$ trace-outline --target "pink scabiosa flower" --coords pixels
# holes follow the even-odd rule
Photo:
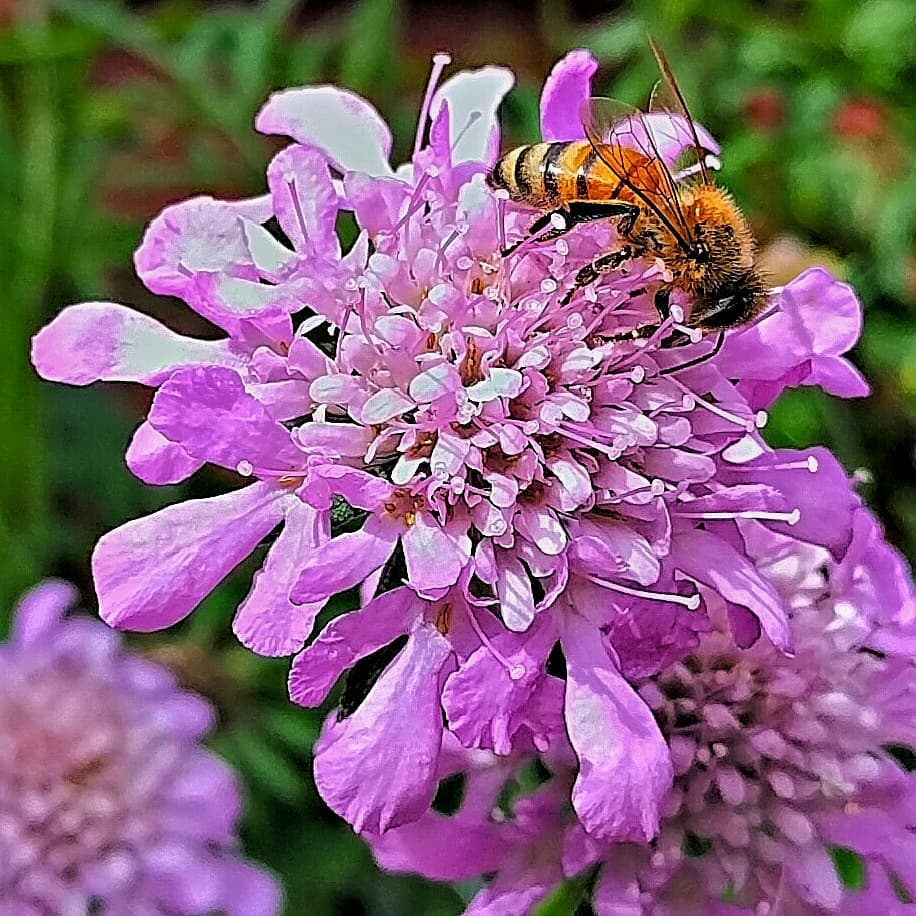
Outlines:
[[[674,783],[664,802],[659,837],[650,845],[602,843],[563,806],[573,776],[556,755],[534,783],[529,762],[510,777],[509,787],[538,786],[510,815],[496,803],[506,790],[489,782],[489,808],[477,798],[487,767],[463,766],[475,804],[446,818],[432,811],[419,821],[372,841],[382,866],[436,877],[454,867],[448,837],[471,829],[479,841],[472,861],[483,861],[496,877],[470,903],[468,914],[525,914],[563,878],[593,869],[593,906],[598,916],[674,916],[860,913],[910,913],[916,881],[913,833],[916,822],[916,783],[896,756],[916,739],[916,676],[911,655],[916,622],[916,594],[901,557],[885,543],[879,527],[865,509],[855,512],[855,535],[839,562],[825,550],[765,531],[753,521],[744,526],[758,568],[789,607],[795,655],[780,651],[764,636],[749,649],[740,650],[720,620],[688,657],[637,683],[637,689],[653,711],[676,761]],[[853,864],[844,884],[836,863]],[[492,866],[492,857],[503,856],[499,869]]]
[[[6,916],[49,913],[174,914],[197,916],[217,911],[244,916],[277,914],[280,894],[273,880],[238,857],[236,830],[240,801],[237,783],[230,769],[199,743],[212,724],[214,711],[200,698],[181,691],[166,669],[123,650],[115,633],[95,621],[64,615],[77,596],[70,585],[49,580],[26,595],[14,615],[12,638],[0,650],[0,912]]]
[[[148,480],[172,480],[209,461],[254,481],[226,495],[176,505],[104,535],[92,557],[102,616],[118,626],[146,630],[167,626],[186,614],[261,541],[279,531],[234,623],[237,634],[253,650],[278,656],[304,649],[319,611],[332,596],[360,586],[362,607],[333,621],[294,661],[289,685],[294,701],[318,704],[347,669],[366,693],[328,724],[315,755],[318,785],[330,805],[361,830],[380,831],[420,816],[434,793],[444,720],[466,746],[508,754],[522,728],[548,742],[528,711],[545,706],[546,662],[558,640],[566,660],[566,725],[582,766],[572,801],[589,828],[609,838],[645,838],[657,829],[658,803],[672,780],[670,757],[649,710],[624,680],[608,631],[621,641],[653,631],[651,647],[640,637],[640,664],[649,672],[693,647],[711,601],[724,603],[735,639],[748,646],[764,631],[783,650],[790,637],[781,599],[750,562],[739,523],[752,519],[840,554],[849,544],[854,499],[828,452],[774,453],[759,438],[768,405],[787,385],[818,384],[839,395],[863,394],[865,384],[842,356],[859,333],[859,306],[849,288],[814,270],[774,294],[772,310],[756,325],[730,334],[720,354],[683,325],[685,302],[646,340],[620,340],[621,333],[652,319],[651,290],[666,270],[661,263],[632,262],[562,307],[560,297],[579,269],[617,241],[611,224],[583,226],[548,243],[526,242],[505,258],[499,253],[525,233],[532,218],[490,189],[484,177],[500,151],[496,108],[514,80],[504,68],[486,67],[438,82],[448,58],[436,57],[410,162],[393,168],[390,130],[367,101],[329,86],[294,89],[274,94],[257,116],[257,129],[294,140],[267,168],[268,196],[251,203],[181,203],[155,220],[136,259],[139,273],[153,290],[178,294],[230,334],[222,343],[179,342],[161,326],[116,306],[73,306],[35,337],[34,361],[47,377],[78,383],[97,378],[128,378],[159,386],[131,462]],[[542,134],[550,140],[582,138],[575,115],[597,66],[590,53],[576,50],[556,65],[542,93]],[[643,124],[672,163],[691,140],[677,117],[653,114]],[[344,256],[333,230],[343,210],[352,212],[361,233]]]

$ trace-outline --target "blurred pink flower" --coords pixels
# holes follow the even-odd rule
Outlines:
[[[598,916],[697,916],[734,914],[909,913],[916,880],[913,833],[916,822],[914,779],[894,756],[894,747],[911,747],[916,739],[916,686],[912,658],[916,619],[916,593],[901,557],[885,543],[876,521],[862,508],[855,513],[855,536],[839,562],[826,551],[769,532],[753,521],[744,525],[757,567],[789,607],[795,654],[786,656],[765,637],[748,650],[737,649],[721,618],[692,654],[637,684],[641,696],[652,709],[672,752],[675,768],[674,786],[664,799],[660,833],[653,845],[605,843],[566,807],[572,774],[560,748],[538,771],[519,753],[515,760],[467,756],[451,765],[447,774],[465,773],[465,804],[448,818],[431,811],[415,823],[370,840],[383,867],[439,878],[453,872],[463,881],[485,872],[495,875],[465,911],[475,916],[526,913],[566,876],[597,868],[592,904]],[[836,847],[859,856],[863,866],[861,887],[844,887],[831,854]],[[509,779],[529,786],[508,812],[496,804]],[[475,836],[474,854],[465,859],[458,837]]]
[[[181,691],[166,669],[123,650],[117,635],[93,619],[63,616],[77,596],[70,585],[51,580],[28,592],[15,613],[11,640],[0,647],[0,912],[4,916],[98,912],[124,914],[169,913],[202,916],[215,910],[239,916],[269,916],[279,911],[279,889],[271,878],[238,857],[236,830],[241,798],[233,772],[200,744],[213,722],[213,710],[202,699]]]

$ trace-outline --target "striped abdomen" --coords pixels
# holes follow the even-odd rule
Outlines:
[[[616,177],[600,159],[589,142],[584,140],[533,144],[512,149],[500,159],[487,178],[491,187],[505,189],[514,201],[538,208],[552,208],[572,200],[607,200],[620,190],[620,183]]]

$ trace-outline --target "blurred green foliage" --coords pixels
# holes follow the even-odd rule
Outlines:
[[[145,223],[164,203],[198,192],[230,196],[262,192],[264,166],[276,145],[252,132],[253,115],[271,89],[316,81],[337,81],[371,97],[393,125],[399,155],[409,150],[432,51],[450,49],[458,67],[501,61],[519,72],[519,85],[502,110],[507,144],[537,138],[539,86],[555,59],[570,47],[589,46],[603,62],[597,90],[640,105],[656,77],[644,37],[650,30],[667,50],[695,112],[723,142],[723,175],[757,228],[774,281],[782,282],[808,263],[825,262],[856,286],[866,308],[866,331],[854,357],[876,389],[867,403],[840,403],[809,389],[789,394],[774,413],[767,431],[773,444],[827,443],[853,469],[872,472],[863,492],[888,525],[890,535],[911,557],[916,549],[916,486],[913,469],[916,416],[916,245],[916,114],[912,106],[916,8],[910,0],[794,0],[651,3],[493,2],[468,8],[442,1],[407,4],[383,0],[317,5],[281,0],[235,5],[178,0],[132,4],[110,0],[32,0],[4,6],[0,26],[0,266],[7,285],[0,348],[0,591],[0,620],[17,593],[43,575],[66,575],[92,594],[86,567],[94,539],[120,522],[181,498],[218,492],[232,481],[207,471],[183,487],[152,490],[130,477],[120,456],[147,403],[145,393],[104,386],[81,392],[39,382],[28,365],[28,337],[66,302],[106,297],[136,304],[186,333],[211,334],[182,304],[153,298],[132,278],[130,257]],[[213,745],[239,768],[247,790],[247,851],[276,870],[286,886],[289,914],[452,914],[462,907],[456,891],[378,873],[360,842],[322,806],[311,783],[309,755],[322,718],[285,701],[286,661],[257,659],[236,645],[228,630],[232,612],[247,588],[250,563],[227,581],[184,625],[134,644],[172,666],[186,682],[218,703],[223,719]],[[542,912],[571,913],[583,894],[577,885],[557,890]]]

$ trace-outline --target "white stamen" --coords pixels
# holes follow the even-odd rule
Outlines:
[[[508,673],[510,678],[516,681],[521,679],[527,673],[524,665],[511,665],[509,661],[501,654],[486,636],[475,614],[474,608],[468,604],[468,618],[473,630],[484,647]]]
[[[253,467],[252,463],[246,460],[242,460],[237,464],[236,469],[238,474],[244,477],[250,477],[253,473]]]
[[[800,511],[797,507],[787,513],[758,510],[747,510],[731,512],[726,511],[720,512],[680,512],[674,513],[680,517],[707,520],[722,520],[727,519],[731,520],[739,518],[772,521],[781,521],[793,526],[799,522],[801,515]]]
[[[633,597],[678,604],[695,611],[700,605],[700,597],[698,593],[688,596],[672,593],[656,592],[637,589],[587,574],[586,578],[598,585]]]

